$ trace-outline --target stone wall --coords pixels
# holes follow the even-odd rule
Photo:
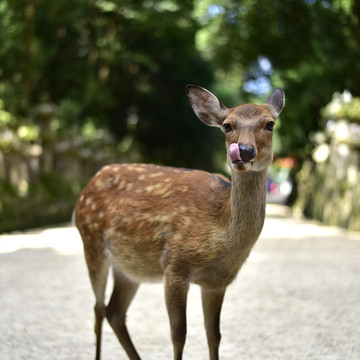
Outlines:
[[[305,215],[322,221],[328,224],[345,227],[351,230],[360,231],[360,98],[354,98],[346,90],[343,94],[335,93],[331,102],[323,109],[324,127],[323,131],[311,135],[310,139],[314,145],[312,160],[305,163],[298,175],[299,196],[296,205]]]
[[[31,227],[37,227],[57,222],[70,221],[73,207],[79,193],[84,185],[103,165],[114,162],[121,162],[127,159],[127,154],[131,149],[131,139],[126,139],[118,144],[106,130],[97,128],[90,123],[85,125],[63,126],[56,117],[56,107],[50,104],[43,104],[35,109],[30,119],[14,119],[12,115],[1,108],[0,102],[0,232],[16,230]]]

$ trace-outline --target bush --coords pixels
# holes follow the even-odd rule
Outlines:
[[[0,183],[0,193],[2,194],[0,202],[0,232],[7,232],[42,226],[70,221],[73,208],[78,196],[78,189],[81,188],[81,184],[74,185],[64,182],[59,175],[54,172],[43,174],[37,183],[29,189],[29,192],[24,196],[19,195],[14,187],[6,183]]]

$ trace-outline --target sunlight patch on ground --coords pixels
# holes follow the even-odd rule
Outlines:
[[[268,204],[266,210],[266,215],[264,227],[259,239],[292,239],[311,238],[316,236],[337,238],[343,240],[360,240],[360,232],[350,232],[342,228],[327,226],[317,221],[302,218],[292,217],[289,208],[281,205]]]
[[[27,249],[50,248],[62,254],[70,255],[83,252],[82,242],[76,228],[72,226],[66,226],[64,227],[41,229],[23,232],[0,235],[0,253],[7,253],[14,252],[21,249]]]
[[[316,236],[337,238],[343,240],[353,240],[360,241],[360,233],[354,233],[338,228],[325,226],[318,222],[291,217],[289,209],[282,205],[278,205],[268,204],[264,228],[260,236],[259,241],[266,241],[266,239],[283,239],[294,240],[304,238],[311,238]],[[60,253],[69,255],[74,254],[83,253],[82,241],[76,228],[70,225],[61,227],[38,229],[29,231],[0,235],[0,253],[9,253],[17,251],[21,249],[29,249],[50,248]],[[249,261],[261,261],[261,255],[254,250],[250,255]]]

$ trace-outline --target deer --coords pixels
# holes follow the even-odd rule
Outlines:
[[[202,87],[194,85],[186,85],[186,93],[193,110],[198,118],[206,125],[220,128],[225,135],[227,158],[231,171],[231,183],[225,176],[200,170],[193,170],[150,164],[111,164],[100,169],[80,194],[74,210],[74,220],[83,242],[85,258],[95,299],[96,360],[101,358],[102,321],[106,318],[130,360],[140,359],[126,326],[126,313],[141,283],[145,282],[164,281],[165,302],[169,320],[174,360],[182,360],[187,329],[186,310],[189,285],[196,284],[200,286],[205,329],[210,360],[219,360],[220,328],[220,315],[226,288],[234,280],[262,231],[265,217],[267,168],[273,160],[272,139],[275,122],[285,104],[285,95],[281,88],[274,89],[263,105],[245,104],[230,109],[222,104],[214,94]],[[114,282],[109,302],[105,305],[105,291],[109,270],[112,270]]]

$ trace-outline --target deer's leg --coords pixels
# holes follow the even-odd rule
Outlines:
[[[174,360],[181,360],[186,336],[186,308],[187,296],[189,285],[186,281],[169,270],[166,270],[165,275],[165,294],[166,304],[170,322],[171,335],[173,344],[174,356]]]
[[[225,289],[207,289],[202,287],[202,301],[206,332],[207,336],[210,358],[210,360],[219,360],[219,346],[221,337],[220,330],[220,314],[225,292]]]
[[[96,360],[100,360],[101,354],[101,347],[102,327],[103,321],[105,314],[105,304],[104,302],[107,279],[108,275],[109,265],[105,256],[102,256],[101,250],[96,257],[91,257],[86,253],[86,260],[88,265],[90,281],[95,295],[96,301],[94,309],[95,313],[95,323],[96,345]]]
[[[129,306],[134,297],[139,286],[139,284],[130,280],[120,271],[114,269],[114,289],[109,303],[106,309],[106,316],[111,326],[123,347],[131,360],[141,360],[133,344],[127,329],[126,322],[126,313]]]

